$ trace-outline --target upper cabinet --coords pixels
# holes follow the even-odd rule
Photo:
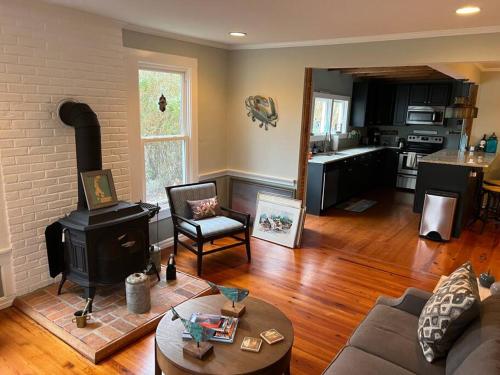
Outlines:
[[[455,85],[450,82],[402,83],[385,82],[378,80],[368,80],[355,82],[354,81],[351,108],[351,126],[355,127],[393,125],[396,126],[402,126],[406,125],[408,106],[445,106],[451,104],[452,89]]]
[[[394,102],[396,87],[394,84],[372,81],[361,81],[359,82],[354,82],[351,107],[351,126],[357,127],[392,124]]]
[[[450,84],[432,83],[430,84],[413,84],[410,86],[409,105],[412,106],[446,106],[449,101],[451,88]]]

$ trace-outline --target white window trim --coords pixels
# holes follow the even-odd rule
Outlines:
[[[129,147],[131,200],[135,201],[144,200],[146,188],[143,144],[149,141],[141,137],[140,126],[140,118],[138,72],[141,69],[165,71],[178,71],[184,73],[185,82],[184,87],[185,102],[184,111],[186,130],[186,134],[178,137],[184,139],[189,138],[186,144],[186,183],[198,182],[198,123],[197,100],[197,59],[179,56],[126,48],[128,52],[127,76],[128,80],[127,85],[128,119],[127,123],[129,138]],[[168,210],[162,210],[163,212],[167,213]],[[164,137],[156,137],[157,140]],[[171,140],[174,137],[167,137]]]
[[[351,103],[352,98],[348,96],[334,94],[330,93],[320,92],[313,92],[313,96],[312,103],[313,107],[311,113],[311,132],[312,128],[314,116],[314,104],[316,98],[322,98],[335,100],[343,100],[348,102],[347,110],[346,125],[346,132],[338,133],[340,136],[340,138],[345,138],[349,132],[349,128]],[[325,139],[325,135],[310,135],[310,141],[321,141]],[[330,125],[331,127],[331,122]]]

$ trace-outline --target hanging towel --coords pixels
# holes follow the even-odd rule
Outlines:
[[[408,152],[407,158],[406,161],[406,166],[407,168],[416,169],[417,167],[417,154],[414,152]]]

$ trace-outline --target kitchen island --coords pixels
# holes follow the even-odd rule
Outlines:
[[[456,208],[452,233],[453,237],[458,237],[465,226],[473,220],[479,208],[480,202],[481,187],[485,170],[494,162],[497,154],[489,154],[481,152],[469,152],[449,149],[445,149],[424,157],[419,161],[413,211],[417,213],[422,213],[424,200],[426,191],[433,190],[456,193],[458,194],[458,200]]]

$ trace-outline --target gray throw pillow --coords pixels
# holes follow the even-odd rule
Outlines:
[[[418,325],[418,339],[424,355],[428,362],[433,362],[434,360],[445,356],[455,341],[462,333],[468,324],[478,316],[480,311],[479,306],[480,300],[476,277],[469,261],[452,273],[439,287],[424,306],[420,315]]]

